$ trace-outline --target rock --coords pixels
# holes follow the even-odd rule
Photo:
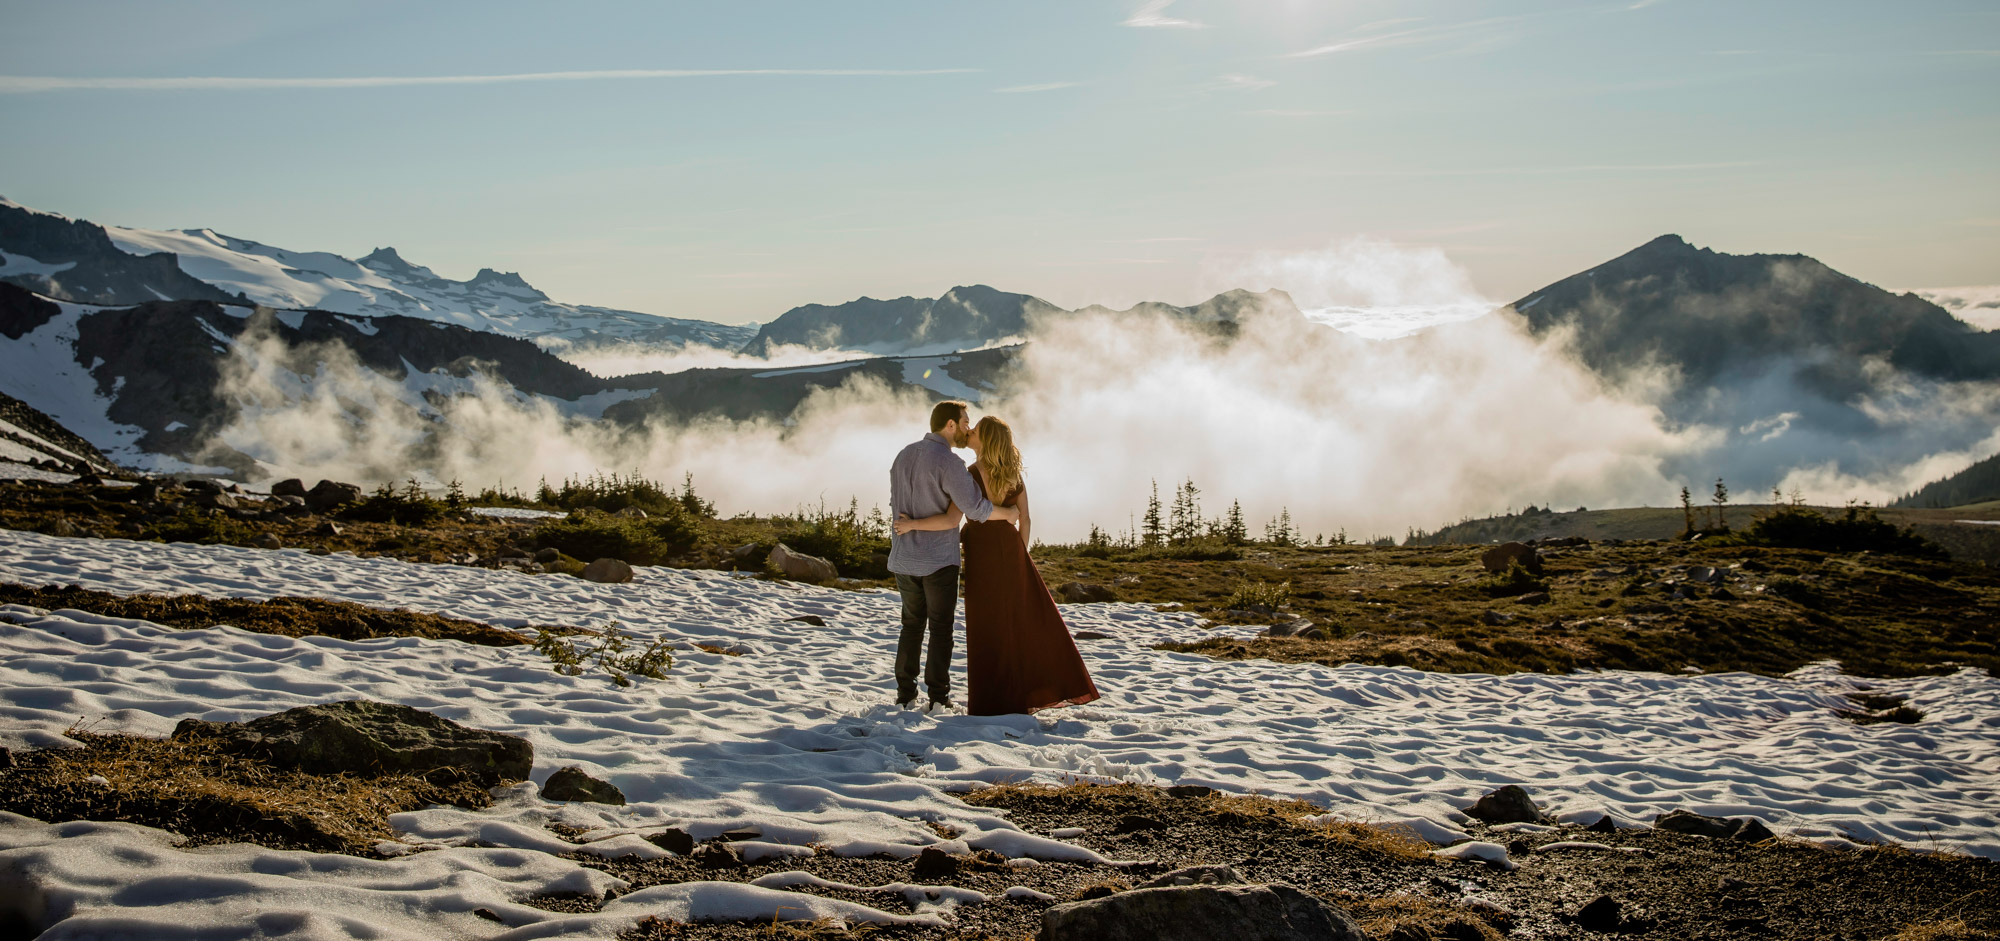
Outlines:
[[[1198,785],[1175,785],[1167,788],[1166,791],[1169,796],[1177,798],[1196,798],[1214,795],[1218,792],[1210,787]]]
[[[343,534],[344,530],[339,524],[331,521],[323,521],[314,531],[315,535],[325,537],[337,537]]]
[[[1718,586],[1710,591],[1708,597],[1713,600],[1730,601],[1737,600],[1737,596],[1725,587]]]
[[[462,777],[487,786],[525,779],[533,763],[533,747],[524,737],[469,728],[412,707],[361,700],[350,700],[296,708],[244,722],[215,723],[192,719],[184,720],[174,729],[173,738],[197,734],[217,736],[224,750],[261,759],[271,764],[318,774],[352,773],[366,775],[401,773],[430,777],[437,773]]]
[[[1719,584],[1725,580],[1726,572],[1720,568],[1703,566],[1689,569],[1686,576],[1689,581],[1708,584]]]
[[[692,859],[698,866],[708,869],[736,868],[745,865],[739,849],[727,843],[712,843],[704,843],[692,852]]]
[[[1365,941],[1365,935],[1346,913],[1287,884],[1266,885],[1195,885],[1137,889],[1100,898],[1059,905],[1044,911],[1038,941],[1209,941],[1226,938],[1230,941]]]
[[[811,582],[825,582],[838,578],[838,571],[830,561],[819,557],[799,553],[780,542],[770,553],[769,561],[787,577],[797,580]]]
[[[739,564],[748,564],[754,558],[759,547],[757,543],[748,543],[737,547],[729,553],[730,558]]]
[[[315,512],[324,512],[344,505],[361,502],[363,498],[363,491],[359,486],[348,483],[325,480],[320,480],[305,496],[308,507]]]
[[[695,842],[691,835],[679,828],[671,828],[654,833],[645,835],[645,839],[657,846],[674,854],[685,856],[693,853]]]
[[[558,562],[561,557],[560,550],[550,547],[538,550],[532,557],[533,561],[545,565]]]
[[[1234,869],[1225,865],[1198,865],[1171,871],[1136,887],[1140,889],[1193,885],[1242,885],[1248,882]]]
[[[644,519],[648,518],[648,514],[643,510],[637,507],[629,506],[619,510],[612,515],[620,518],[633,519]]]
[[[1607,932],[1616,931],[1623,922],[1620,903],[1608,895],[1602,895],[1584,906],[1574,914],[1573,919],[1578,926],[1588,931]]]
[[[72,521],[66,518],[58,518],[51,526],[52,535],[68,538],[79,537],[82,533],[81,529]]]
[[[1481,621],[1487,625],[1500,626],[1508,624],[1515,620],[1515,616],[1492,610],[1487,610],[1481,613]]]
[[[328,548],[324,546],[316,546],[309,550],[310,555],[321,556],[326,556],[331,555],[332,551]]]
[[[93,472],[85,472],[77,477],[72,483],[77,486],[82,487],[100,487],[104,485],[104,479]]]
[[[290,496],[297,497],[303,500],[307,496],[308,492],[301,479],[291,478],[276,482],[271,487],[270,491],[273,496]]]
[[[1539,605],[1551,603],[1551,593],[1544,591],[1538,591],[1522,595],[1515,599],[1517,603],[1527,605]]]
[[[1609,814],[1605,814],[1585,829],[1589,832],[1598,833],[1615,833],[1617,829],[1616,823]]]
[[[566,766],[551,775],[541,789],[541,796],[546,800],[564,802],[587,802],[618,806],[626,805],[626,799],[621,790],[611,783],[592,777],[577,766]]]
[[[5,747],[0,747],[0,769],[5,769],[13,767],[13,761],[11,755],[11,751]]]
[[[759,840],[763,835],[760,829],[753,827],[738,827],[719,833],[716,839],[725,842],[738,842]]]
[[[818,615],[806,614],[792,617],[785,619],[788,622],[799,622],[818,627],[826,627],[825,619]]]
[[[1074,640],[1096,640],[1109,639],[1109,635],[1095,631],[1085,630],[1076,632],[1072,636]]]
[[[959,869],[959,861],[952,855],[934,847],[927,847],[918,855],[914,869],[914,877],[918,879],[942,879],[957,876]]]
[[[1545,818],[1526,790],[1517,785],[1507,785],[1485,794],[1465,810],[1467,814],[1488,824],[1497,824],[1521,822],[1536,823],[1542,822]]]
[[[634,574],[632,567],[621,560],[610,558],[600,558],[587,565],[583,571],[582,576],[585,580],[608,584],[622,584],[632,581]]]
[[[1075,604],[1112,602],[1116,600],[1116,593],[1110,587],[1077,581],[1072,581],[1058,586],[1057,595],[1062,602]]]
[[[496,554],[499,559],[504,560],[511,559],[532,560],[531,554],[518,546],[507,545],[500,548]]]
[[[1288,621],[1273,624],[1266,630],[1269,637],[1289,637],[1296,636],[1302,632],[1313,627],[1313,622],[1304,618],[1295,618]]]
[[[1296,634],[1294,636],[1300,639],[1315,640],[1326,640],[1330,639],[1330,635],[1325,629],[1315,626],[1304,628]]]
[[[1541,575],[1542,568],[1539,551],[1520,542],[1508,542],[1485,551],[1481,557],[1481,564],[1489,573],[1504,574],[1513,562],[1517,562],[1531,574]]]
[[[1731,837],[1743,826],[1742,821],[1728,818],[1711,817],[1682,810],[1676,810],[1656,818],[1653,824],[1655,828],[1692,835],[1711,837]]]
[[[235,510],[239,508],[237,500],[229,494],[221,492],[202,492],[198,491],[191,501],[195,506],[208,509]]]
[[[149,480],[141,483],[129,492],[129,500],[144,503],[158,501],[162,492],[159,482]]]
[[[214,480],[197,478],[184,481],[183,486],[192,493],[201,494],[219,494],[224,492],[224,486],[219,482]]]
[[[1776,834],[1772,831],[1760,820],[1753,817],[1738,819],[1739,826],[1732,835],[1733,839],[1744,842],[1759,843],[1769,840],[1776,839]]]
[[[306,500],[302,497],[286,494],[288,495],[274,495],[271,502],[281,510],[306,510]]]
[[[1167,825],[1158,819],[1141,815],[1129,814],[1121,817],[1114,831],[1120,834],[1151,830],[1165,829]]]
[[[267,533],[256,537],[253,541],[254,547],[270,550],[276,550],[284,548],[282,540],[274,534]]]

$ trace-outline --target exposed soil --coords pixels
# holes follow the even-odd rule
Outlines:
[[[67,733],[80,747],[12,753],[10,764],[0,768],[0,809],[51,823],[78,820],[130,822],[181,834],[186,847],[243,841],[273,848],[370,855],[373,843],[394,838],[387,815],[439,804],[484,808],[492,801],[484,789],[465,783],[440,786],[414,776],[390,775],[365,777],[313,775],[227,754],[199,735],[160,739],[72,730]]]
[[[527,635],[476,622],[405,610],[374,608],[356,604],[301,597],[281,597],[265,601],[203,597],[198,595],[146,595],[122,596],[70,586],[31,587],[0,582],[0,604],[20,604],[51,610],[70,609],[115,617],[141,619],[165,626],[198,629],[227,624],[247,631],[293,637],[319,635],[350,641],[403,636],[455,640],[487,646],[517,646],[533,642]]]
[[[976,860],[951,876],[919,878],[911,861],[820,856],[708,871],[681,857],[656,861],[575,859],[633,882],[635,887],[696,880],[747,881],[768,873],[797,870],[862,887],[898,882],[962,886],[988,894],[994,901],[958,909],[958,924],[948,928],[887,927],[865,932],[876,939],[1012,939],[1032,937],[1050,905],[1119,890],[1171,869],[1200,864],[1228,864],[1252,882],[1290,882],[1349,911],[1372,939],[1581,939],[1605,936],[1575,924],[1577,911],[1602,895],[1619,902],[1623,937],[1670,939],[1782,938],[1875,941],[1921,925],[1963,922],[1969,939],[2000,931],[2000,915],[1983,902],[2000,890],[2000,869],[1982,859],[1888,849],[1843,852],[1779,839],[1756,845],[1645,829],[1598,833],[1571,826],[1536,834],[1500,833],[1475,826],[1475,836],[1515,846],[1516,871],[1410,853],[1392,834],[1361,840],[1303,822],[1286,805],[1250,798],[1174,798],[1154,788],[1079,786],[1067,788],[1002,788],[967,795],[968,802],[1005,808],[1030,833],[1075,826],[1088,831],[1079,841],[1115,859],[1151,861],[1130,868],[1053,862],[1018,870]],[[679,925],[656,923],[627,931],[625,939],[771,937],[768,925]],[[892,912],[913,911],[901,895],[810,890],[811,894],[840,897]],[[1055,902],[1002,899],[999,894],[1017,884],[1056,896]],[[1586,841],[1615,848],[1540,852],[1533,849],[1562,841]],[[1159,827],[1123,833],[1125,817],[1144,816]],[[793,936],[845,937],[847,933],[823,928]]]

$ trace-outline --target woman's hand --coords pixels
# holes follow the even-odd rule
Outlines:
[[[903,535],[916,530],[916,521],[905,514],[899,514],[893,526],[895,535]]]

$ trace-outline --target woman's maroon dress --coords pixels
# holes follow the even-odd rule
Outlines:
[[[1015,525],[1003,521],[967,522],[962,529],[968,713],[976,716],[1027,713],[1053,706],[1086,703],[1100,698],[1071,636]],[[1018,486],[995,505],[1013,506],[1024,489]],[[984,479],[975,465],[972,476],[985,493]]]

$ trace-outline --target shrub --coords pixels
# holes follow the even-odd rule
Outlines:
[[[144,532],[147,537],[162,541],[207,544],[246,544],[257,535],[257,530],[226,516],[210,516],[203,511],[191,508],[182,508],[175,516],[150,524]]]
[[[535,532],[537,546],[552,548],[580,560],[616,558],[633,565],[657,565],[688,551],[699,541],[701,529],[699,522],[681,511],[676,503],[668,512],[644,519],[629,519],[593,513],[545,522]]]
[[[1519,560],[1511,560],[1506,571],[1476,582],[1474,587],[1492,597],[1507,597],[1548,590],[1548,585],[1520,564]]]
[[[568,478],[558,487],[552,487],[545,479],[540,483],[535,500],[541,505],[571,510],[590,508],[612,513],[634,506],[650,515],[662,516],[677,512],[695,518],[709,518],[715,515],[714,504],[701,498],[695,492],[691,473],[685,476],[680,492],[673,492],[635,471],[629,476],[594,474],[587,478]]]
[[[400,493],[385,483],[371,496],[358,503],[348,505],[337,513],[340,518],[362,522],[393,523],[409,526],[421,526],[434,522],[443,517],[449,508],[444,502],[430,498],[413,477]]]
[[[857,500],[851,500],[849,507],[841,512],[830,511],[822,504],[816,509],[800,508],[795,516],[773,518],[779,532],[778,541],[799,552],[827,559],[842,573],[851,577],[884,578],[889,576],[886,566],[877,562],[874,555],[890,551],[886,522],[878,512],[864,518],[859,512]]]
[[[1752,545],[1839,552],[1871,551],[1924,558],[1944,558],[1942,550],[1921,536],[1883,520],[1870,508],[1849,506],[1840,518],[1829,518],[1812,509],[1801,506],[1784,506],[1757,520],[1746,531],[1719,539],[1722,544]]]
[[[628,653],[628,638],[614,621],[603,631],[600,643],[594,648],[580,648],[563,634],[545,630],[539,632],[534,647],[548,659],[557,673],[572,676],[581,676],[592,661],[609,675],[616,685],[627,688],[631,685],[630,676],[634,674],[654,679],[664,679],[666,670],[671,668],[673,660],[666,640],[656,640],[637,653]]]
[[[1227,609],[1241,609],[1256,605],[1262,605],[1275,611],[1289,603],[1292,584],[1288,581],[1274,585],[1260,580],[1255,582],[1240,581],[1223,605]]]

